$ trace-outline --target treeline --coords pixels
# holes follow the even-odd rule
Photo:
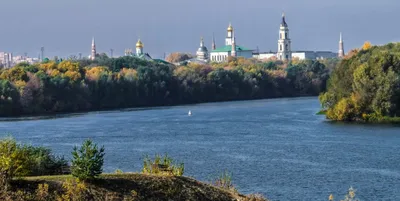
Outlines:
[[[0,70],[0,116],[32,115],[62,112],[72,112],[133,107],[156,106],[221,101],[317,95],[325,90],[330,71],[338,60],[310,61],[294,61],[288,64],[277,61],[271,61],[263,62],[252,59],[232,58],[226,63],[205,65],[195,64],[189,64],[185,66],[176,66],[160,60],[148,61],[132,57],[109,58],[103,55],[94,61],[69,59],[61,62],[49,61],[34,65],[22,64],[12,68]]]
[[[361,49],[353,50],[338,66],[333,72],[328,84],[327,92],[320,96],[320,100],[324,109],[325,109],[327,118],[340,121],[356,121],[379,122],[400,122],[400,119],[395,117],[400,116],[400,43],[392,43],[382,46],[372,46],[367,41]]]

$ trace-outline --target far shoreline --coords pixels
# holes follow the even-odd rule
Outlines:
[[[45,120],[49,119],[66,118],[81,116],[93,113],[103,113],[126,112],[135,111],[150,110],[163,109],[173,107],[181,107],[193,105],[197,105],[219,103],[237,102],[252,101],[274,100],[281,99],[301,99],[318,98],[318,96],[312,95],[304,95],[306,96],[280,97],[267,98],[253,99],[247,99],[231,100],[217,101],[205,102],[182,104],[165,105],[151,106],[146,106],[142,107],[140,106],[136,107],[116,108],[108,108],[96,110],[87,110],[72,112],[61,112],[47,113],[28,115],[3,116],[0,117],[0,122],[7,122],[24,121]]]

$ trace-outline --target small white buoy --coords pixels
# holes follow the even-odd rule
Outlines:
[[[192,113],[189,109],[188,116],[191,116],[192,114]]]

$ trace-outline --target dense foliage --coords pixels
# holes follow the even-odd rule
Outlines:
[[[13,177],[18,176],[27,176],[48,175],[52,175],[68,173],[69,168],[66,160],[61,157],[54,156],[51,152],[51,150],[43,147],[37,147],[22,145],[17,143],[14,139],[10,138],[0,139],[0,186],[4,186],[7,188],[8,184]]]
[[[11,179],[15,176],[20,176],[27,175],[29,171],[29,158],[27,154],[26,149],[20,145],[16,143],[16,141],[10,138],[0,140],[0,185],[6,189],[8,189],[8,185]]]
[[[77,178],[83,180],[93,179],[99,176],[102,172],[102,168],[104,161],[105,150],[104,147],[98,148],[97,145],[90,140],[85,140],[80,148],[74,147],[72,154],[73,158],[71,168],[72,175]]]
[[[59,175],[66,174],[70,173],[68,162],[61,156],[55,156],[55,155],[51,153],[51,149],[43,147],[25,146],[30,162],[31,160],[30,165],[29,169],[30,169],[28,176],[52,175]]]
[[[345,121],[362,121],[381,122],[390,121],[388,122],[399,121],[396,117],[400,115],[400,44],[391,43],[384,46],[372,46],[368,42],[359,50],[354,50],[348,57],[343,60],[333,72],[329,81],[327,92],[320,96],[320,100],[324,109],[326,109],[327,118],[334,120]]]
[[[105,55],[100,55],[95,61],[85,60],[67,60],[60,62],[48,61],[36,65],[21,64],[13,68],[0,70],[0,116],[25,115],[30,115],[60,112],[72,112],[118,108],[152,106],[185,104],[192,103],[220,101],[285,97],[317,95],[324,90],[330,71],[330,67],[338,60],[312,61],[297,61],[287,64],[277,61],[271,61],[263,62],[252,59],[230,58],[229,62],[209,65],[189,64],[185,66],[176,66],[158,60],[148,61],[132,57],[109,58]]]

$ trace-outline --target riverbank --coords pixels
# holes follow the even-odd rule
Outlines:
[[[0,116],[0,122],[2,121],[6,122],[7,121],[22,121],[35,120],[50,119],[68,117],[75,117],[83,115],[90,113],[98,113],[119,112],[142,111],[144,110],[159,109],[174,107],[197,105],[202,104],[225,103],[235,102],[254,101],[272,100],[287,99],[291,99],[291,100],[299,98],[314,98],[312,97],[318,98],[314,95],[304,95],[302,96],[288,96],[284,97],[264,98],[246,99],[228,100],[220,101],[200,102],[183,104],[169,105],[163,105],[136,107],[111,108],[106,109],[90,110],[85,110],[74,112],[59,112],[43,113],[27,115]]]
[[[355,117],[344,120],[337,120],[332,118],[332,111],[326,110],[320,110],[320,111],[315,114],[318,115],[322,115],[326,117],[328,119],[332,121],[337,121],[358,123],[373,124],[400,124],[400,117],[382,116],[377,115],[373,114],[364,114],[360,117]]]
[[[169,176],[151,175],[135,173],[125,173],[121,174],[104,174],[98,179],[91,182],[77,182],[71,175],[53,176],[27,177],[12,181],[12,195],[19,196],[24,200],[53,200],[58,198],[62,198],[62,200],[69,199],[99,200],[179,200],[191,200],[214,201],[245,201],[249,200],[260,201],[267,200],[256,196],[246,196],[233,191],[222,189],[209,184],[203,183],[191,178],[179,176]]]

